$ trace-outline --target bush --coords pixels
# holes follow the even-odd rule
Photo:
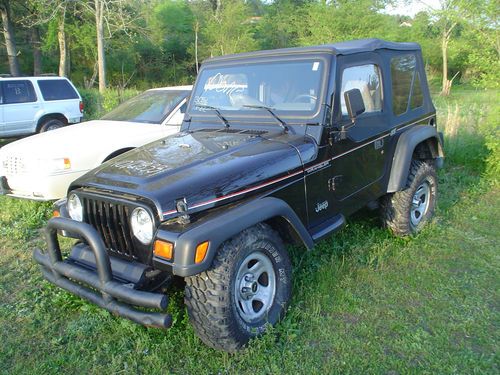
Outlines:
[[[489,152],[488,156],[486,158],[486,171],[487,177],[491,180],[493,184],[497,185],[499,181],[500,169],[500,128],[498,124],[498,120],[500,117],[500,106],[495,106],[489,113],[485,121],[483,122],[481,130],[485,138],[485,144]]]
[[[81,95],[85,106],[84,113],[85,121],[97,119],[113,109],[123,102],[140,93],[137,89],[129,89],[123,90],[108,88],[102,96],[97,89],[78,89]]]

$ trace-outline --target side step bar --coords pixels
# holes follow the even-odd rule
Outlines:
[[[332,233],[342,228],[345,224],[345,217],[341,214],[339,214],[334,217],[315,227],[311,228],[311,235],[314,241],[317,242]]]

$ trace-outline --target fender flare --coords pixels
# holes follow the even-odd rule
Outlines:
[[[388,193],[391,193],[402,190],[406,185],[410,167],[412,156],[417,145],[429,139],[435,139],[437,150],[435,150],[436,157],[439,161],[438,166],[442,165],[443,152],[442,135],[438,133],[435,127],[428,125],[418,125],[411,128],[400,135],[394,153],[387,190]]]
[[[280,199],[272,197],[265,197],[227,210],[189,229],[185,232],[177,234],[160,229],[157,233],[157,237],[174,243],[174,261],[172,267],[173,274],[184,277],[191,276],[204,271],[210,267],[218,249],[221,244],[246,229],[256,224],[278,216],[282,217],[290,224],[304,244],[309,249],[314,246],[313,239],[297,215],[287,203]],[[196,245],[209,240],[209,246],[204,260],[198,264],[194,263]],[[160,266],[165,263],[154,257],[154,262]]]

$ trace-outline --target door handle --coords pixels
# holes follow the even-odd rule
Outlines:
[[[337,187],[338,183],[340,183],[343,179],[343,175],[338,175],[333,177],[328,180],[328,190],[331,191],[335,191]]]

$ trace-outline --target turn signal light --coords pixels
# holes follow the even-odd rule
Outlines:
[[[69,158],[64,158],[63,161],[64,165],[64,169],[70,169],[71,167],[71,163]]]
[[[206,241],[199,244],[196,249],[195,256],[195,263],[197,264],[202,262],[205,258],[209,246],[209,242],[207,241]]]
[[[60,212],[56,210],[54,210],[53,213],[53,217],[60,217]]]
[[[170,260],[173,258],[173,249],[174,245],[172,243],[165,241],[160,240],[156,240],[154,244],[154,248],[153,251],[154,255],[165,259]]]

